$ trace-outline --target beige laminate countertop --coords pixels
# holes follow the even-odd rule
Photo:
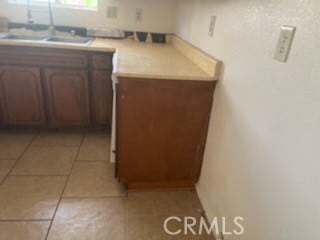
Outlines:
[[[115,52],[113,77],[135,77],[140,78],[163,79],[186,80],[215,81],[215,79],[199,67],[170,44],[166,44],[144,43],[129,39],[123,40],[101,39],[98,38],[93,41],[91,45],[81,45],[73,44],[53,43],[38,41],[4,40],[0,38],[0,46],[19,46],[42,47],[50,48],[69,49],[86,51],[109,52]]]

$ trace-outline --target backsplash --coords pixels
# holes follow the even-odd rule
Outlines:
[[[69,33],[74,30],[77,36],[88,37],[110,38],[114,39],[118,39],[131,38],[141,42],[165,43],[166,43],[166,34],[160,33],[137,32],[131,31],[124,31],[120,29],[112,28],[87,28],[67,26],[63,26],[57,25],[55,27],[57,31],[64,33]],[[43,24],[30,24],[24,23],[8,22],[8,29],[12,31],[22,33],[23,29],[32,31],[39,32],[47,31],[49,25]]]
[[[98,28],[89,28],[91,29],[87,29],[87,36],[93,37],[112,38],[129,38],[134,39],[141,42],[165,43],[166,43],[166,34],[158,33],[139,32],[129,31],[124,31],[119,29],[103,28],[104,29]]]
[[[121,29],[109,28],[87,28],[87,36],[95,37],[110,38],[125,38],[125,36],[124,31],[120,30]]]
[[[4,17],[0,17],[0,32],[7,32],[8,30],[8,19]]]

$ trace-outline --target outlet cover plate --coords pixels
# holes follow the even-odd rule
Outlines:
[[[208,33],[210,37],[213,37],[214,33],[215,26],[216,20],[216,16],[211,16],[211,18],[209,28],[209,33]]]
[[[287,61],[291,47],[296,29],[296,27],[290,26],[285,26],[285,25],[281,27],[281,29],[280,36],[277,44],[276,51],[274,58],[275,59],[282,62],[287,62]]]
[[[144,14],[143,8],[137,8],[136,11],[136,21],[141,22],[143,21],[143,12]]]

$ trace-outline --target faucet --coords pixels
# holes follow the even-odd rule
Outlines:
[[[48,33],[50,38],[55,36],[56,35],[55,30],[54,20],[53,19],[52,8],[50,0],[48,0],[48,6],[49,12],[50,22],[48,30]]]
[[[28,0],[27,3],[27,20],[28,24],[33,24],[34,23],[31,11],[30,4],[30,0]]]

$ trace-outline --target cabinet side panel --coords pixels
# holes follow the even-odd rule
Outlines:
[[[104,126],[108,129],[111,129],[112,107],[112,88],[111,71],[105,70],[93,70],[91,74],[91,96],[92,116],[93,126]]]
[[[191,180],[195,182],[199,176],[199,170],[201,166],[206,133],[208,128],[208,119],[210,115],[214,86],[214,82],[170,80],[143,79],[127,78],[120,78],[117,94],[117,140],[118,176],[120,181],[130,183],[134,182],[138,183],[149,182],[187,181]]]

